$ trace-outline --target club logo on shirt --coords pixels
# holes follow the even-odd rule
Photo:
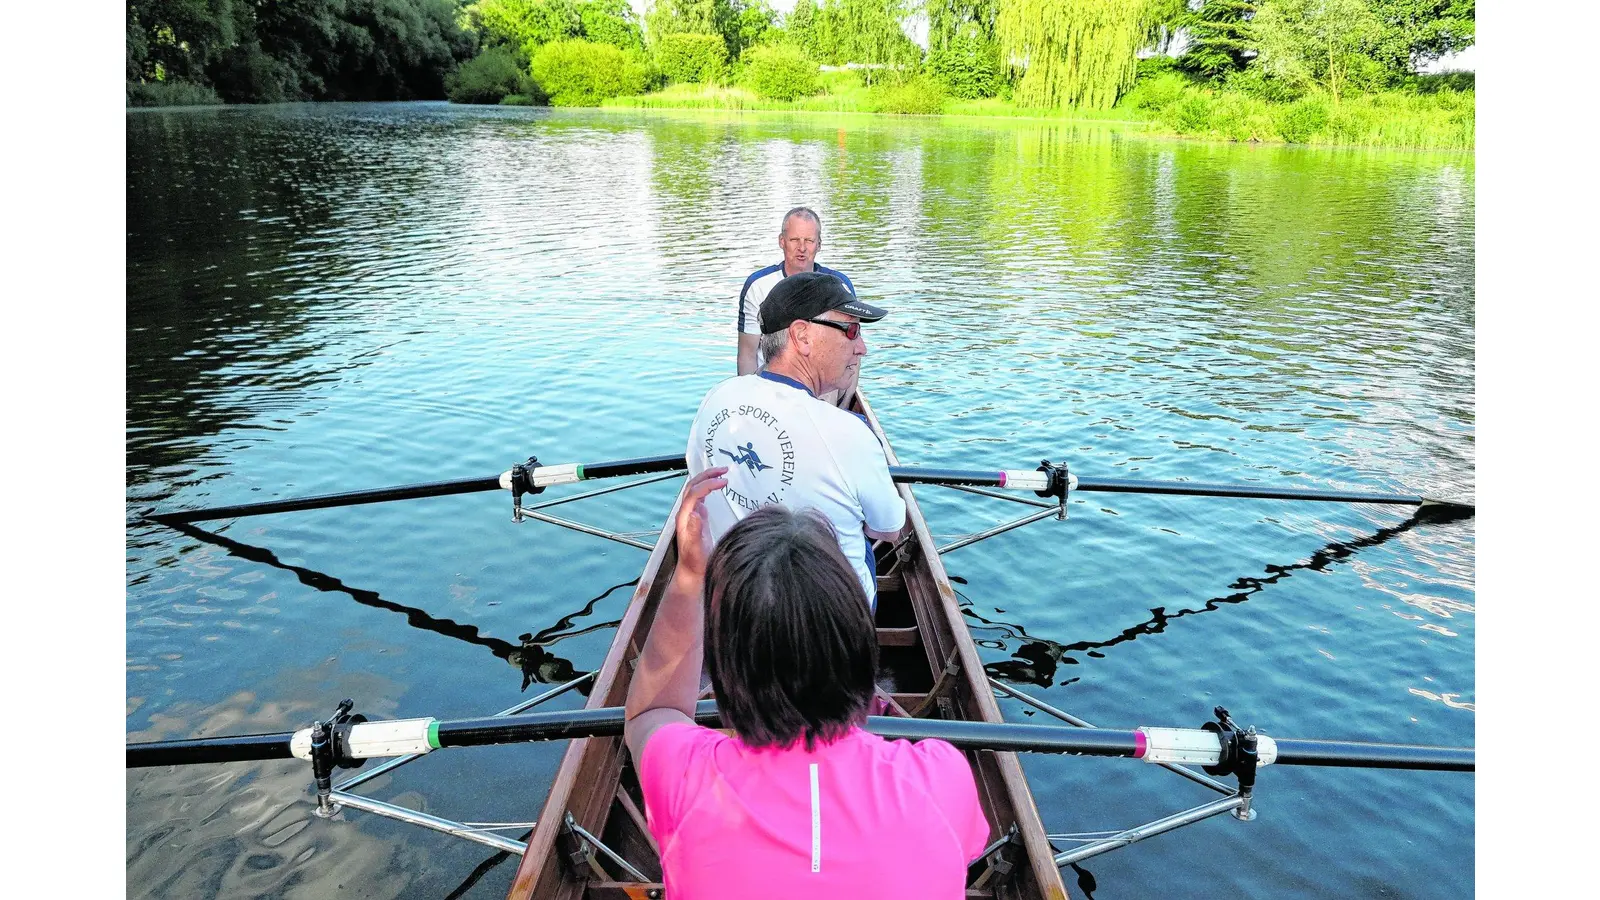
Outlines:
[[[760,472],[773,467],[763,464],[759,456],[753,448],[753,443],[747,442],[743,447],[738,448],[740,452],[736,455],[720,448],[718,452],[730,458],[734,466],[743,465],[747,467],[753,476]]]
[[[730,460],[729,485],[721,492],[732,504],[747,510],[753,510],[765,505],[782,503],[788,487],[793,483],[795,470],[794,445],[788,432],[773,413],[761,407],[749,404],[720,409],[713,417],[706,429],[703,446],[704,459],[708,467],[719,464],[719,455]]]

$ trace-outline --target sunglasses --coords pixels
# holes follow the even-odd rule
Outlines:
[[[859,337],[861,323],[857,321],[846,323],[820,319],[806,319],[807,322],[827,326],[843,332],[847,340],[855,340]]]

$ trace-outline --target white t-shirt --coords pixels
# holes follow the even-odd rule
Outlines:
[[[906,506],[889,476],[886,458],[878,439],[862,418],[815,399],[804,386],[788,378],[765,372],[725,379],[706,395],[691,427],[686,459],[690,476],[715,466],[729,465],[728,486],[705,499],[714,542],[752,510],[776,502],[792,509],[816,508],[832,523],[845,556],[858,575],[870,604],[875,608],[875,576],[864,526],[882,532],[897,530],[905,523]]]
[[[785,277],[783,262],[757,270],[747,278],[741,291],[738,318],[738,331],[743,334],[762,335],[759,312],[760,306],[772,288]],[[855,291],[851,280],[842,273],[813,262],[813,270],[840,278],[853,295]]]

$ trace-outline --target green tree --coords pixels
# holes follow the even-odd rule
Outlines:
[[[669,34],[680,33],[692,33],[726,35],[732,28],[735,15],[729,0],[654,0],[645,16],[646,25],[650,40],[654,43]]]
[[[609,44],[620,49],[643,49],[643,38],[642,29],[628,0],[584,0],[577,4],[582,36],[592,42]]]
[[[720,35],[688,33],[676,33],[663,36],[655,45],[655,56],[662,72],[667,78],[676,83],[711,83],[720,80],[726,71],[727,59],[726,43]]]
[[[1336,105],[1354,77],[1368,84],[1382,69],[1373,59],[1373,53],[1385,33],[1382,25],[1364,0],[1264,0],[1252,22],[1260,47],[1260,63],[1271,76],[1293,83],[1314,83],[1326,89]]]
[[[1184,9],[1172,24],[1185,30],[1188,36],[1188,44],[1178,62],[1182,69],[1209,78],[1219,78],[1231,71],[1242,71],[1257,50],[1250,24],[1259,4],[1253,0],[1205,0],[1197,9]]]
[[[733,5],[736,11],[733,33],[729,36],[730,53],[735,56],[741,55],[746,49],[759,45],[765,40],[775,25],[777,14],[766,0],[736,0]]]
[[[723,36],[730,59],[738,57],[748,47],[755,46],[772,26],[776,15],[766,0],[654,0],[645,17],[646,27],[652,44],[673,33],[713,34]]]
[[[743,77],[746,83],[761,97],[783,101],[791,101],[814,94],[819,90],[818,64],[792,46],[756,46],[746,54]]]
[[[799,49],[807,56],[813,59],[823,58],[818,45],[818,30],[819,10],[814,0],[796,0],[795,4],[783,21],[785,42]]]
[[[891,70],[896,76],[909,75],[922,56],[920,49],[904,32],[902,24],[909,12],[907,0],[829,0],[825,9],[830,13],[836,38],[835,51],[842,60],[866,65],[866,84],[871,87],[876,72],[883,68]]]
[[[924,7],[929,22],[927,67],[930,73],[944,85],[951,95],[966,99],[994,96],[1003,86],[1005,79],[999,46],[995,34],[995,23],[999,8],[999,0],[926,0]]]
[[[294,99],[399,99],[443,97],[443,76],[473,52],[473,40],[456,24],[457,0],[129,0],[127,18],[128,78],[142,81],[173,80],[213,87],[229,103]]]
[[[446,93],[451,102],[466,104],[496,104],[511,95],[531,95],[537,91],[529,72],[528,62],[519,49],[506,44],[486,48],[474,58],[464,63],[446,79]]]
[[[548,95],[552,106],[595,106],[605,99],[617,96],[642,93],[646,88],[647,74],[642,55],[637,52],[627,52],[610,45],[578,40],[563,40],[544,44],[531,58],[531,71],[540,88]]]
[[[992,41],[985,41],[977,35],[963,31],[946,40],[938,49],[930,49],[926,59],[926,69],[950,95],[964,99],[976,99],[995,96],[1002,89],[1005,79],[996,44]]]
[[[929,24],[928,38],[930,52],[942,48],[961,35],[972,35],[983,39],[994,40],[995,22],[999,9],[999,0],[925,0],[924,8]]]
[[[530,55],[545,43],[582,36],[583,21],[576,3],[571,0],[477,0],[463,8],[463,17],[469,27],[477,31],[484,46],[509,45]]]
[[[1475,0],[1368,0],[1369,6],[1384,30],[1374,49],[1375,58],[1390,71],[1399,74],[1413,74],[1421,64],[1467,49],[1475,43]]]
[[[1025,68],[1017,87],[1017,99],[1026,106],[1108,108],[1134,83],[1138,50],[1147,45],[1160,24],[1158,17],[1163,5],[1159,0],[1001,0],[995,27],[1002,51],[1008,59],[1022,62]]]
[[[206,67],[216,63],[233,47],[251,35],[255,24],[252,5],[232,0],[136,0],[127,6],[127,77],[131,81],[183,80],[209,84]]]

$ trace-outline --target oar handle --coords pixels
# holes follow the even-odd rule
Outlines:
[[[1052,487],[1053,472],[1047,469],[1027,470],[971,470],[898,466],[890,466],[891,481],[898,483],[953,486],[991,487],[1031,491],[1036,493],[1049,491]],[[1067,479],[1067,490],[1076,490],[1079,482],[1076,476],[1068,474]]]
[[[536,493],[550,486],[598,479],[686,470],[685,456],[676,455],[629,459],[587,464],[582,463],[542,466],[531,460],[532,465],[518,466],[501,474],[498,480],[498,487],[520,493]]]

